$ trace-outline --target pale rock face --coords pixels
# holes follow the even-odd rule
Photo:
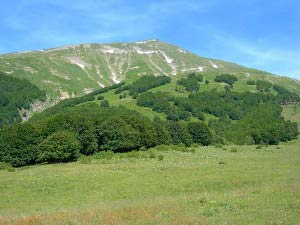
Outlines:
[[[218,65],[214,63],[210,60],[211,61],[209,61],[213,68],[218,69],[220,67]]]
[[[165,60],[169,65],[172,69],[171,75],[172,74],[174,77],[177,73],[177,70],[176,65],[172,62],[174,62],[174,59],[173,59],[168,56],[167,55],[164,51],[160,50],[159,51],[163,56],[165,59]]]
[[[85,64],[83,61],[78,58],[72,57],[68,58],[69,61],[74,64],[78,66],[82,69],[85,70],[86,65]]]
[[[166,53],[160,50],[159,51],[164,57],[167,63],[169,64],[173,63],[174,60],[166,55]]]
[[[32,68],[28,66],[23,68],[24,70],[24,71],[32,73],[36,73],[38,71],[36,71]]]
[[[199,66],[199,68],[198,66],[199,71],[203,72],[204,71],[204,67]]]
[[[185,50],[178,48],[180,49],[176,49],[181,53],[185,53],[183,54],[187,53]]]
[[[88,94],[94,91],[94,88],[84,88],[83,92],[86,94]]]
[[[121,82],[121,80],[117,79],[117,77],[115,73],[116,72],[111,72],[113,82],[117,84]]]
[[[61,90],[60,91],[60,99],[63,100],[71,97],[69,95],[68,92]]]
[[[103,48],[99,50],[105,54],[124,54],[128,53],[128,50],[119,48],[116,48],[108,45],[104,45],[102,46]]]
[[[137,49],[136,52],[139,54],[147,54],[145,55],[153,54],[157,53],[157,51],[151,50],[141,50]]]
[[[105,49],[101,51],[104,53],[108,53],[113,54],[114,52],[114,50],[112,49]]]
[[[97,82],[98,85],[103,88],[106,86],[100,82]]]

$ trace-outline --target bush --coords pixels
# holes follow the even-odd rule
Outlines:
[[[265,92],[269,92],[270,90],[271,87],[272,89],[273,85],[273,84],[268,81],[261,80],[257,80],[259,81],[256,81],[256,87],[258,91]]]
[[[219,161],[219,165],[226,165],[226,162],[222,161]]]
[[[158,161],[162,161],[164,159],[163,155],[159,154],[161,155],[158,155]]]
[[[248,80],[247,83],[247,85],[255,85],[257,83],[253,80]]]
[[[39,143],[38,150],[39,151],[38,160],[40,162],[51,162],[49,163],[56,162],[67,162],[76,160],[79,157],[80,145],[79,141],[76,138],[74,133],[65,131],[59,131],[54,133],[48,137],[40,144]]]
[[[110,105],[108,101],[109,100],[103,100],[103,102],[102,100],[100,104],[101,106],[102,107],[106,107],[107,109]]]
[[[99,95],[97,98],[99,100],[104,100],[104,96]]]
[[[230,152],[233,152],[234,153],[238,151],[237,148],[231,148]]]
[[[188,74],[187,78],[183,78],[177,81],[177,84],[180,85],[184,86],[187,91],[192,92],[198,92],[200,87],[201,86],[197,83],[203,81],[203,76],[199,74],[199,75],[194,74],[196,73],[190,73],[192,74]]]

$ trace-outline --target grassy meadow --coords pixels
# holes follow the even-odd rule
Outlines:
[[[300,224],[300,141],[296,140],[291,143],[265,147],[247,146],[201,147],[187,148],[183,147],[161,146],[145,151],[117,154],[108,153],[96,155],[92,158],[85,157],[74,163],[30,166],[14,169],[0,170],[0,224],[6,225],[13,224],[85,224],[219,224]]]

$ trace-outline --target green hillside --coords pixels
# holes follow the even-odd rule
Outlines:
[[[56,105],[33,115],[29,122],[0,128],[0,161],[11,164],[16,167],[45,162],[52,163],[74,161],[81,155],[91,155],[103,151],[126,152],[162,145],[182,145],[188,147],[194,145],[225,145],[229,144],[246,145],[276,145],[282,142],[288,142],[298,137],[299,116],[298,107],[300,103],[299,82],[285,77],[281,77],[221,61],[201,58],[177,47],[156,41],[148,41],[136,43],[101,45],[96,44],[73,46],[37,52],[4,55],[1,64],[14,67],[16,72],[10,71],[10,78],[18,77],[27,78],[47,93],[47,105],[59,101]],[[106,80],[105,87],[99,87],[100,78]],[[106,68],[107,74],[102,76],[99,70]],[[102,60],[106,61],[101,67],[97,64]],[[62,68],[58,77],[57,68]],[[127,68],[133,66],[137,72]],[[22,99],[28,105],[29,99]],[[55,78],[56,88],[52,85],[54,81]],[[89,83],[96,86],[85,86]],[[43,68],[51,72],[47,74]],[[17,70],[22,67],[25,71]],[[56,65],[54,74],[54,60]],[[1,68],[8,73],[7,69]],[[45,83],[44,77],[48,79]]]
[[[300,93],[300,82],[290,78],[277,76],[261,71],[247,68],[231,63],[219,60],[203,58],[176,46],[165,43],[155,40],[143,41],[145,42],[127,43],[103,44],[84,44],[68,46],[45,50],[0,55],[0,70],[14,77],[27,79],[40,88],[46,91],[51,101],[56,102],[69,97],[80,96],[104,86],[109,86],[114,83],[117,83],[123,80],[128,81],[132,81],[143,75],[166,75],[176,79],[183,74],[190,72],[197,72],[211,74],[206,79],[212,79],[216,74],[229,73],[239,76],[239,84],[235,87],[242,90],[249,88],[245,84],[248,79],[256,80],[259,79],[267,80],[275,84],[279,84],[288,89]]]

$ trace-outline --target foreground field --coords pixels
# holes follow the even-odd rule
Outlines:
[[[0,224],[300,224],[300,142],[296,141],[290,144],[257,149],[253,146],[238,147],[234,146],[227,146],[223,148],[206,147],[190,148],[188,152],[176,151],[172,148],[168,151],[154,150],[149,153],[125,155],[118,154],[104,159],[82,160],[76,163],[34,166],[16,169],[13,173],[0,169]]]

